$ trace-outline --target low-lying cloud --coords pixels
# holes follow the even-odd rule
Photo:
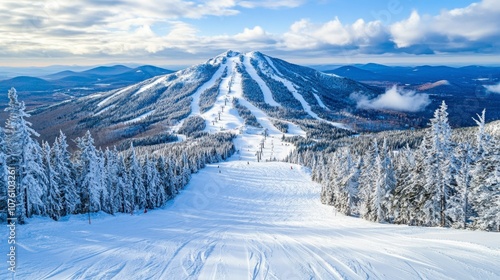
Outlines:
[[[351,94],[351,98],[355,100],[358,108],[380,110],[392,110],[408,112],[415,112],[422,111],[431,102],[427,94],[419,94],[414,91],[401,89],[394,86],[389,89],[383,94],[371,100],[362,94],[356,93]]]
[[[494,93],[500,94],[500,83],[499,83],[495,85],[487,85],[483,87],[485,87],[487,91]]]

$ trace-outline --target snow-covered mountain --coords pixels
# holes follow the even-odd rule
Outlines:
[[[59,105],[44,111],[39,119],[46,120],[47,111],[58,111],[58,119],[42,123],[47,127],[65,127],[64,120],[78,121],[78,129],[106,129],[108,135],[127,137],[150,131],[165,131],[166,126],[172,131],[179,128],[191,117],[202,117],[205,123],[204,130],[208,132],[232,129],[239,130],[254,127],[279,131],[303,132],[305,119],[315,123],[326,123],[336,127],[352,129],[351,124],[362,119],[352,113],[356,110],[356,102],[348,97],[354,92],[373,98],[377,93],[373,88],[349,79],[292,64],[285,61],[267,56],[259,52],[240,53],[232,51],[228,51],[201,64],[170,74],[155,77],[140,83],[108,92],[96,94]]]

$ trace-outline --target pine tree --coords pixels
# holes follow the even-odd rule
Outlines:
[[[180,188],[184,188],[188,183],[190,179],[191,175],[191,171],[189,165],[188,157],[186,152],[183,152],[181,156],[181,161],[178,162],[178,163],[180,167],[180,174],[179,174],[181,182],[180,184]]]
[[[6,124],[7,154],[8,156],[7,161],[8,165],[16,168],[16,184],[17,202],[16,213],[19,223],[23,223],[26,218],[34,214],[43,214],[44,208],[42,197],[45,192],[45,184],[46,180],[41,157],[41,146],[32,138],[39,136],[30,126],[32,125],[24,119],[31,116],[25,112],[25,107],[24,102],[19,102],[17,96],[17,91],[13,88],[8,93],[9,100],[9,105],[5,110],[10,113]]]
[[[395,186],[396,181],[394,175],[394,171],[392,165],[391,160],[388,153],[387,142],[385,138],[384,139],[382,148],[376,159],[376,187],[374,196],[376,199],[373,207],[377,210],[377,222],[389,221],[393,218],[391,213],[392,209],[392,197]]]
[[[394,223],[401,224],[414,224],[415,202],[415,190],[413,187],[413,172],[417,163],[413,152],[408,145],[398,153],[397,162],[393,165],[396,166],[395,171],[396,184],[393,197],[392,204],[394,219]]]
[[[105,160],[105,156],[103,151],[100,149],[96,151],[97,158],[98,164],[98,170],[97,174],[99,183],[99,187],[98,191],[99,201],[100,208],[96,211],[103,211],[107,213],[111,213],[112,211],[111,209],[112,207],[109,196],[107,182],[108,184],[108,175],[106,171]]]
[[[156,166],[156,160],[151,161],[151,167],[153,170],[153,177],[156,177],[155,189],[154,194],[155,192],[155,197],[154,201],[155,203],[155,207],[159,207],[163,205],[167,200],[164,184],[160,182],[160,174]]]
[[[472,218],[474,227],[485,230],[496,231],[500,231],[500,150],[498,141],[485,132],[485,110],[482,115],[478,116],[478,120],[475,120],[478,125],[477,142],[477,150],[474,165],[472,171],[472,175],[470,191],[470,199],[471,207],[474,213]]]
[[[426,170],[425,174],[426,178],[425,190],[429,199],[425,203],[425,209],[427,209],[427,224],[432,226],[435,225],[446,226],[446,217],[445,212],[447,208],[446,203],[448,194],[450,190],[450,185],[453,177],[452,164],[452,154],[451,129],[448,123],[447,105],[443,101],[441,106],[435,111],[434,116],[431,120],[431,125],[426,140],[426,155],[425,162]]]
[[[79,152],[77,158],[77,166],[79,177],[79,184],[80,188],[79,190],[81,202],[83,205],[85,213],[96,212],[101,210],[101,187],[102,189],[101,181],[99,161],[96,149],[94,145],[94,141],[89,131],[88,130],[84,136],[76,139],[77,145]]]
[[[159,182],[158,177],[158,173],[155,166],[154,161],[146,155],[143,165],[143,181],[146,194],[146,206],[149,210],[159,206],[158,195],[159,195],[158,191]]]
[[[478,119],[473,119],[478,126],[478,130],[476,134],[476,152],[478,157],[482,157],[489,147],[491,139],[491,137],[485,130],[485,110],[484,108],[481,115],[477,115]]]
[[[44,169],[45,169],[47,181],[46,184],[46,192],[44,196],[45,211],[48,216],[57,221],[61,216],[62,209],[63,209],[61,201],[61,193],[59,189],[59,174],[54,170],[52,158],[52,151],[49,144],[47,142],[43,142],[42,145]]]
[[[5,135],[4,131],[0,126],[0,222],[6,221],[7,217],[6,212],[7,214],[7,209],[8,205],[7,204],[8,182],[8,172],[7,161],[6,148]]]
[[[118,196],[117,197],[118,201],[114,201],[118,206],[120,212],[125,213],[133,213],[134,206],[134,190],[130,186],[130,181],[125,163],[125,161],[122,156],[118,156],[117,163],[117,192]]]
[[[341,194],[341,202],[339,206],[339,211],[344,214],[349,216],[354,212],[355,206],[357,202],[357,198],[359,183],[360,171],[363,165],[363,158],[360,156],[354,164],[349,151],[346,158],[346,175],[342,183],[343,187],[343,191]]]
[[[164,204],[172,195],[172,191],[171,191],[169,182],[171,178],[168,178],[165,161],[163,157],[161,156],[157,159],[156,166],[156,167],[158,175],[158,199],[159,203],[158,207]]]
[[[62,207],[61,214],[62,216],[79,212],[78,211],[80,206],[80,198],[77,192],[75,178],[76,174],[71,161],[71,155],[68,150],[68,145],[64,134],[61,130],[59,135],[55,140],[52,149],[52,164],[53,168],[58,175],[56,179],[61,193],[61,203]]]
[[[126,162],[127,169],[129,182],[128,182],[133,191],[133,200],[131,201],[132,205],[131,205],[133,210],[142,209],[146,206],[146,192],[143,181],[142,176],[142,170],[136,155],[135,149],[133,145],[131,145],[129,153]]]
[[[403,196],[407,197],[409,203],[407,211],[408,213],[408,225],[423,225],[427,224],[427,220],[428,212],[427,214],[426,204],[429,200],[428,196],[425,190],[426,177],[426,171],[427,171],[425,159],[426,159],[426,147],[427,139],[425,136],[421,144],[414,154],[414,164],[411,169],[407,186],[403,188]]]
[[[377,204],[376,199],[377,199],[376,192],[377,185],[376,178],[374,175],[377,171],[376,166],[377,159],[379,156],[378,142],[376,138],[374,138],[373,143],[368,150],[365,156],[365,167],[362,171],[360,175],[360,205],[359,209],[361,217],[367,220],[372,221],[377,221],[377,213],[378,209],[374,207]]]
[[[473,149],[469,143],[462,143],[456,147],[455,157],[457,162],[457,170],[455,177],[456,184],[453,195],[449,198],[448,202],[449,206],[447,210],[447,215],[452,221],[454,227],[458,227],[467,228],[468,216],[470,215],[469,202],[469,194],[471,183],[471,176],[473,157]]]
[[[348,176],[349,168],[351,164],[351,159],[347,153],[343,151],[338,151],[333,154],[336,156],[337,165],[332,166],[331,182],[331,186],[333,194],[333,205],[337,211],[342,211],[342,208],[347,208],[344,206],[347,200],[345,191],[346,179]]]
[[[323,204],[330,205],[336,207],[337,198],[336,196],[338,191],[340,187],[340,182],[341,176],[339,175],[340,169],[340,160],[339,153],[332,153],[329,163],[328,178],[325,182],[324,186],[321,193],[321,201]]]
[[[106,182],[105,182],[107,194],[107,209],[108,213],[113,214],[119,211],[122,203],[120,199],[121,199],[122,195],[118,187],[118,181],[119,179],[117,161],[117,153],[113,152],[107,147],[104,153],[105,165]]]

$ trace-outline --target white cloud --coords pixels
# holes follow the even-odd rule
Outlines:
[[[500,83],[499,83],[495,85],[487,85],[483,86],[485,87],[487,91],[494,93],[500,94]]]
[[[234,35],[234,39],[242,41],[255,41],[264,40],[268,39],[269,35],[267,32],[265,32],[263,28],[259,26],[255,26],[255,27],[251,29],[247,28],[244,28],[244,32]]]
[[[380,21],[373,21],[366,23],[363,19],[359,19],[352,24],[342,24],[338,17],[333,18],[335,19],[322,24],[316,24],[306,19],[302,19],[293,23],[290,27],[289,31],[283,34],[281,47],[285,49],[297,50],[304,49],[312,49],[322,47],[334,46],[341,47],[353,46],[358,47],[367,45],[376,44],[384,39],[386,32]]]
[[[423,27],[421,23],[421,18],[417,11],[413,11],[408,19],[393,24],[390,28],[391,33],[393,37],[393,41],[395,42],[398,47],[407,47],[417,42],[422,39],[423,33]]]
[[[444,10],[438,15],[425,15],[421,16],[417,11],[413,11],[409,18],[395,23],[390,26],[390,31],[393,42],[400,48],[410,47],[414,45],[428,45],[432,51],[437,52],[472,51],[481,52],[481,48],[488,52],[495,48],[497,52],[500,45],[498,42],[500,38],[500,6],[497,0],[484,0],[465,7],[451,10]]]
[[[254,0],[252,1],[240,1],[239,0],[238,5],[246,8],[255,8],[259,7],[272,8],[278,8],[285,7],[290,8],[297,7],[301,5],[306,1],[304,0],[276,0],[272,1],[266,0]]]
[[[400,111],[411,112],[417,112],[423,110],[426,106],[430,104],[430,100],[428,94],[418,94],[414,91],[408,91],[400,89],[394,86],[389,89],[383,94],[373,99],[369,100],[366,96],[356,93],[351,94],[351,98],[355,100],[358,108],[367,109],[383,110],[383,109]]]

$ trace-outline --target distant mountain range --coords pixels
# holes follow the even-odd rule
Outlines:
[[[67,70],[40,77],[21,76],[0,81],[0,103],[7,103],[7,90],[14,86],[23,100],[32,105],[63,100],[69,97],[75,97],[84,96],[92,93],[106,91],[122,87],[139,82],[160,75],[172,73],[173,71],[153,66],[146,65],[135,68],[131,68],[122,65],[102,66],[79,72]]]
[[[325,70],[326,73],[330,73],[353,79],[369,85],[388,88],[393,85],[397,85],[406,89],[427,94],[435,101],[445,100],[449,106],[451,124],[456,127],[474,125],[472,118],[478,112],[486,107],[488,120],[500,120],[500,93],[488,90],[495,85],[500,84],[500,67],[471,66],[459,67],[437,66],[418,66],[414,67],[392,66],[371,63],[369,64],[360,64],[337,67],[332,70]],[[427,109],[435,108],[431,106]]]
[[[440,84],[448,86],[447,91],[451,90],[463,92],[475,92],[477,87],[482,87],[485,85],[497,84],[500,80],[500,67],[468,66],[458,68],[445,66],[418,66],[414,67],[392,66],[370,63],[371,64],[353,65],[347,65],[323,72],[335,74],[373,85],[394,84],[405,85],[418,90],[425,84],[434,83],[438,81],[445,81],[449,82]],[[423,90],[430,91],[429,87],[422,87]]]

